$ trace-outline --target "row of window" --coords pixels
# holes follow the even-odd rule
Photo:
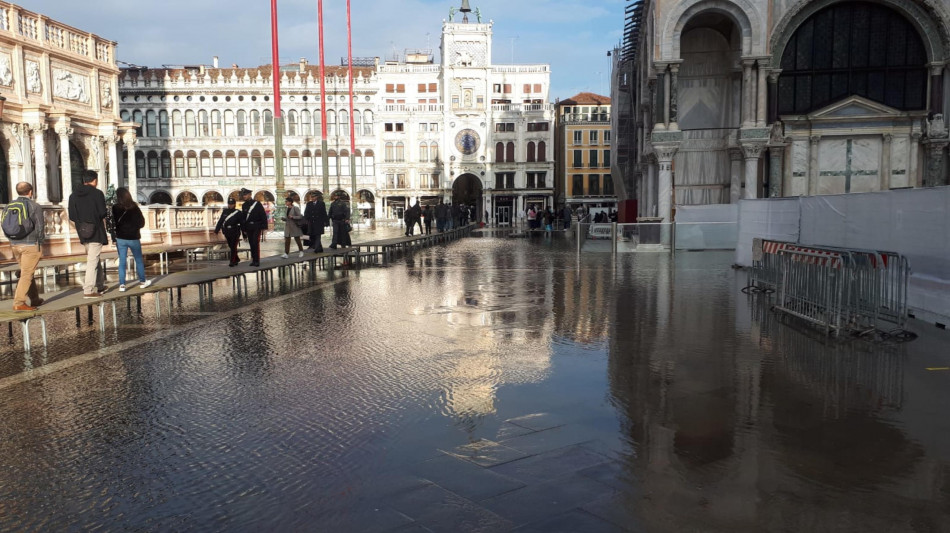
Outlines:
[[[438,93],[438,83],[419,83],[417,86],[417,92],[422,93]],[[406,91],[405,84],[385,84],[385,93],[405,93]]]
[[[173,155],[168,151],[136,152],[136,165],[137,177],[145,179],[215,177],[225,177],[274,175],[275,162],[274,153],[269,150],[262,152],[254,150],[249,154],[245,149],[238,152],[228,151],[223,154],[219,151],[210,152],[176,151]],[[318,151],[312,155],[308,149],[302,152],[292,150],[289,155],[285,153],[283,160],[284,174],[288,176],[305,176],[322,175],[322,153]],[[329,175],[337,175],[338,166],[341,176],[350,176],[349,154],[347,150],[336,151],[328,150]],[[372,150],[367,150],[365,156],[361,151],[355,150],[356,176],[374,175],[375,158]]]
[[[403,142],[386,142],[384,149],[384,162],[405,162],[406,158],[405,153],[405,146]],[[426,142],[424,141],[419,144],[419,162],[435,162],[439,161],[439,146],[437,142]]]
[[[526,144],[525,162],[546,162],[546,143],[543,141],[536,143],[532,141]],[[495,147],[495,162],[500,163],[506,162],[511,163],[517,162],[515,155],[515,144],[512,142],[504,143],[498,142]]]
[[[526,94],[539,93],[543,93],[542,84],[523,84],[522,92]],[[497,84],[497,83],[493,85],[493,92],[497,94],[508,94],[512,93],[512,84]]]
[[[596,196],[603,195],[610,196],[615,195],[611,174],[603,174],[603,192],[601,192],[601,175],[593,174],[587,176],[587,188],[585,192],[584,183],[584,175],[573,174],[571,193],[574,196]]]
[[[168,112],[164,110],[143,112],[139,110],[129,111],[123,110],[120,115],[123,121],[132,121],[140,124],[136,134],[140,137],[199,137],[218,136],[233,137],[272,135],[274,119],[272,110],[257,111],[234,110],[202,110],[172,111],[170,122]],[[289,110],[284,119],[284,134],[290,136],[307,136],[321,134],[321,112]],[[349,113],[345,110],[338,111],[326,110],[326,123],[328,135],[349,135],[350,129]],[[368,110],[364,111],[355,110],[353,114],[353,125],[356,135],[373,135],[374,113]]]
[[[402,173],[386,174],[385,188],[390,189],[405,189],[416,188],[407,178],[406,174]],[[442,188],[440,182],[440,173],[421,173],[417,179],[418,188],[425,189],[437,189]]]
[[[588,133],[589,145],[596,145],[600,143],[600,132],[603,131],[603,140],[604,144],[609,144],[611,139],[610,132],[609,130],[589,130]],[[583,144],[584,130],[573,130],[573,145],[579,145]]]
[[[530,189],[541,189],[546,188],[546,172],[542,171],[534,171],[532,172],[526,172],[526,179],[525,188]],[[495,189],[515,189],[515,172],[500,172],[495,174]]]
[[[611,150],[602,150],[592,149],[587,151],[588,152],[587,165],[585,166],[583,158],[584,150],[572,150],[573,156],[571,168],[609,168],[611,164]],[[603,157],[601,161],[600,154],[603,151]]]
[[[540,122],[530,122],[526,124],[526,131],[530,132],[549,131],[549,122],[545,121]],[[510,132],[515,132],[515,122],[499,122],[495,124],[495,133]]]

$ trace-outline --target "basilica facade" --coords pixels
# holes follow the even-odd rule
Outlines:
[[[950,2],[944,0],[632,0],[627,7],[626,39],[614,53],[614,127],[617,150],[615,174],[625,197],[638,199],[639,216],[658,216],[670,221],[676,205],[725,204],[748,198],[854,193],[947,184],[947,131],[943,116],[948,97],[945,68],[950,57]]]
[[[492,22],[483,23],[464,9],[443,22],[440,59],[427,50],[411,50],[388,60],[355,58],[353,62],[353,97],[350,101],[348,66],[327,67],[324,76],[325,95],[321,98],[319,69],[305,60],[279,68],[283,115],[283,171],[286,193],[302,198],[341,195],[354,199],[364,218],[399,218],[412,203],[433,204],[441,200],[475,207],[478,220],[505,222],[526,205],[549,206],[553,204],[553,106],[548,103],[550,69],[548,65],[495,65],[492,61]],[[254,190],[258,201],[276,202],[272,67],[220,67],[216,58],[212,65],[122,69],[118,84],[121,119],[139,125],[134,160],[125,166],[125,173],[136,177],[140,202],[186,205],[218,204],[244,187]],[[326,117],[327,151],[322,151],[322,117]],[[355,190],[349,158],[355,160]]]

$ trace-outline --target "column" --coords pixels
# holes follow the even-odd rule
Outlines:
[[[664,74],[663,78],[664,86],[664,102],[663,111],[664,123],[667,129],[669,129],[671,120],[670,106],[671,102],[671,76]]]
[[[819,150],[820,136],[814,135],[809,138],[809,157],[808,180],[808,195],[812,196],[816,195],[818,190],[819,168]]]
[[[730,160],[730,203],[735,204],[743,197],[742,190],[742,151],[736,147],[729,150]]]
[[[126,151],[126,156],[128,175],[127,186],[133,199],[138,200],[137,185],[137,170],[135,156],[135,146],[137,141],[134,128],[125,132],[123,136],[123,140]],[[325,192],[324,194],[329,194]]]
[[[62,123],[54,129],[59,138],[61,157],[60,163],[61,169],[61,186],[62,194],[61,205],[68,205],[68,201],[69,197],[72,193],[72,176],[69,138],[74,132],[73,128],[69,127],[68,123]]]
[[[786,144],[771,144],[769,147],[769,185],[768,198],[778,198],[784,196],[783,182],[784,172],[784,157],[786,149]]]
[[[767,93],[768,104],[767,123],[771,124],[778,120],[778,100],[777,83],[781,70],[775,69],[768,72],[768,95]]]
[[[650,217],[656,216],[656,199],[655,195],[657,175],[657,164],[656,164],[655,156],[650,159],[648,164],[646,184],[646,204],[643,216]]]
[[[679,146],[674,145],[669,146],[655,146],[656,153],[658,160],[659,171],[657,193],[657,216],[663,218],[666,223],[671,222],[672,208],[672,186],[673,182],[672,167],[672,161]]]
[[[931,98],[930,109],[934,114],[943,114],[944,93],[943,86],[944,73],[944,64],[932,64],[930,91]]]
[[[927,165],[925,169],[924,186],[931,187],[947,185],[946,174],[943,169],[944,152],[948,145],[948,141],[945,137],[944,139],[935,139],[926,141],[925,145],[927,152]]]
[[[911,133],[910,146],[910,156],[908,166],[908,185],[914,187],[923,187],[923,173],[919,169],[919,152],[921,137],[921,131],[914,131]]]
[[[883,134],[882,139],[881,161],[880,172],[880,190],[885,191],[890,189],[891,170],[892,135],[888,133],[889,134]]]
[[[679,63],[672,63],[670,66],[670,95],[669,100],[670,104],[669,109],[669,123],[670,121],[669,129],[675,131],[679,131],[678,124],[678,77]]]
[[[38,124],[32,124],[28,127],[33,135],[34,149],[34,177],[35,194],[34,198],[38,203],[45,204],[49,203],[47,167],[47,151],[45,141],[45,134],[48,128],[47,124],[45,122]]]
[[[105,166],[105,160],[102,146],[104,138],[100,136],[94,135],[90,137],[90,144],[94,162],[94,169],[98,174],[98,188],[105,193],[108,187],[108,176],[104,174]]]
[[[759,165],[759,159],[765,145],[756,143],[742,145],[743,154],[745,158],[745,174],[744,178],[745,184],[745,193],[744,197],[747,199],[753,199],[758,198],[758,190],[760,182],[758,173]]]
[[[754,110],[753,97],[754,93],[753,90],[754,78],[752,72],[752,68],[755,63],[754,59],[742,59],[743,71],[741,116],[741,128],[748,128],[753,126],[753,108]]]
[[[119,165],[117,155],[117,144],[119,137],[113,133],[113,134],[107,136],[106,138],[108,154],[109,168],[109,183],[117,187],[120,185],[119,174]],[[132,200],[138,200],[134,195]]]
[[[666,112],[665,81],[665,65],[657,65],[657,77],[656,81],[655,104],[654,120],[655,122],[654,129],[665,130],[666,126],[665,122]]]
[[[766,123],[767,87],[767,76],[768,70],[767,65],[768,61],[764,59],[759,59],[757,63],[758,67],[757,98],[756,127],[765,127]]]

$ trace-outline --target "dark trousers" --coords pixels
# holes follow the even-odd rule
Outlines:
[[[333,233],[330,247],[334,248],[338,246],[346,246],[347,241],[348,239],[344,236],[345,232],[344,227],[346,223],[345,220],[332,220]]]
[[[236,231],[232,234],[225,232],[225,237],[230,250],[230,262],[235,264],[239,262],[238,250],[238,246],[240,239],[240,231]]]
[[[318,253],[323,252],[323,248],[321,240],[323,228],[318,226],[315,222],[311,221],[309,224],[308,229],[310,243],[309,244],[309,248],[314,249]]]
[[[258,263],[260,260],[260,251],[261,229],[247,229],[246,233],[251,252],[252,262]]]
[[[426,235],[431,234],[431,229],[432,223],[430,218],[426,218],[424,222],[425,229],[425,233]]]

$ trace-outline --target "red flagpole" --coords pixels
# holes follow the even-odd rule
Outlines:
[[[347,0],[346,7],[347,13],[348,66],[349,88],[349,114],[350,118],[349,122],[350,150],[349,162],[351,178],[352,197],[351,198],[351,209],[354,222],[358,219],[359,212],[358,209],[357,186],[355,155],[355,128],[354,105],[354,80],[352,60],[352,41],[351,18],[351,0]]]
[[[275,185],[277,200],[277,209],[275,213],[275,229],[283,229],[280,220],[283,208],[282,199],[285,193],[285,187],[283,171],[283,149],[282,145],[283,125],[281,106],[280,79],[281,75],[279,62],[278,41],[277,0],[271,0],[272,51],[272,69],[274,118],[273,123],[275,143]]]
[[[318,0],[318,23],[319,45],[319,68],[321,103],[321,142],[324,198],[325,202],[330,201],[329,186],[329,169],[328,152],[326,110],[327,102],[326,95],[325,72],[324,35],[323,0]]]

